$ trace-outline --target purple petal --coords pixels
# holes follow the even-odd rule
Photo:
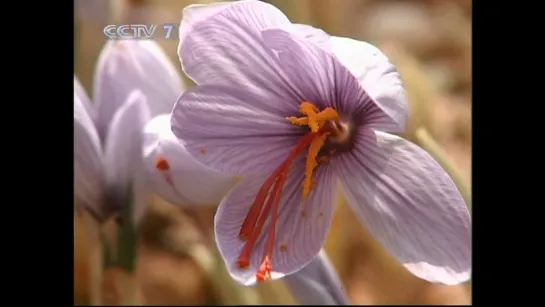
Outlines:
[[[109,197],[114,197],[114,201],[121,201],[126,194],[128,186],[133,182],[136,175],[134,170],[140,170],[142,163],[143,129],[146,123],[150,119],[150,115],[145,96],[139,90],[133,90],[113,117],[110,130],[106,139],[105,148],[105,155],[104,162],[106,169],[107,180]]]
[[[169,114],[160,115],[149,121],[144,130],[144,159],[147,171],[155,192],[160,196],[175,204],[184,205],[217,205],[221,200],[234,185],[235,177],[225,175],[212,170],[201,164],[189,155],[182,142],[177,139],[171,131]],[[156,164],[159,158],[166,159],[170,169],[162,171],[156,168]]]
[[[331,37],[331,43],[333,47],[333,52],[340,62],[349,69],[352,74],[357,78],[362,86],[369,95],[398,125],[397,129],[384,132],[403,132],[408,118],[408,102],[401,78],[395,67],[383,53],[379,49],[372,45],[364,42],[342,37]]]
[[[372,100],[349,70],[340,63],[335,56],[313,44],[309,44],[305,39],[284,30],[274,29],[262,31],[262,35],[266,45],[274,51],[277,59],[282,68],[296,88],[305,94],[303,101],[310,101],[321,109],[332,107],[340,113],[341,117],[350,117],[375,128],[392,129],[398,126],[393,119],[376,104]]]
[[[223,2],[219,2],[207,4],[193,4],[188,6],[183,9],[183,18],[179,27],[179,38],[180,42],[184,41],[185,39],[193,29],[196,24],[205,20],[227,9],[235,3],[231,1],[227,1]],[[238,1],[239,3],[242,1]],[[182,46],[178,46],[179,48]]]
[[[326,51],[332,52],[331,36],[324,31],[320,29],[307,25],[303,24],[292,24],[290,32],[294,33],[315,44]]]
[[[104,172],[102,161],[102,155],[100,142],[92,120],[89,115],[85,103],[80,97],[75,88],[74,95],[74,193],[79,205],[85,206],[91,210],[96,214],[100,214],[98,206],[100,205],[103,188]]]
[[[169,113],[177,99],[185,88],[177,71],[160,46],[152,40],[126,40],[122,41],[111,41],[107,42],[100,54],[94,77],[94,90],[93,97],[95,101],[96,115],[95,121],[102,140],[107,133],[111,119],[120,106],[124,103],[127,96],[133,89],[139,89],[148,99],[148,106],[152,116]]]
[[[347,199],[357,215],[373,236],[401,263],[416,276],[429,281],[451,285],[465,282],[470,278],[471,266],[471,224],[469,212],[461,196],[453,182],[446,173],[430,155],[415,145],[399,137],[362,128],[358,133],[355,147],[351,153],[340,157],[335,161],[335,169],[342,183]]]
[[[350,305],[350,302],[343,287],[342,283],[330,261],[325,251],[322,249],[318,255],[311,262],[298,272],[285,277],[285,281],[292,294],[301,305]]]
[[[283,27],[289,28],[291,24],[285,15],[272,5],[259,1],[239,1],[226,4],[216,4],[204,6],[190,6],[184,10],[184,17],[180,26],[180,41],[178,52],[184,72],[198,84],[211,84],[228,86],[234,88],[243,87],[259,99],[247,102],[257,104],[263,107],[280,108],[284,111],[281,116],[298,114],[298,107],[303,97],[297,88],[293,87],[275,59],[272,51],[265,47],[260,31],[265,29]]]
[[[91,119],[94,117],[94,111],[89,98],[85,90],[81,84],[78,78],[74,75],[74,91],[80,101],[85,108]]]
[[[255,102],[259,102],[258,98],[250,92],[240,89],[209,85],[201,85],[186,91],[179,99],[173,110],[172,119],[172,132],[184,143],[189,154],[206,166],[221,172],[232,175],[255,174],[269,174],[283,162],[304,131],[286,121],[284,116],[274,114],[256,106]],[[269,106],[274,107],[277,98],[271,97],[269,101],[274,103]]]
[[[282,194],[278,218],[272,261],[272,279],[277,279],[297,271],[303,267],[313,259],[321,249],[330,225],[334,206],[333,205],[336,189],[331,170],[326,166],[321,166],[314,172],[318,183],[306,202],[301,200],[302,194],[301,184],[304,174],[304,157],[302,156],[292,167]],[[265,178],[253,177],[247,177],[240,182],[220,204],[215,219],[215,227],[216,241],[221,254],[232,277],[243,284],[250,285],[255,283],[255,274],[261,262],[265,249],[270,220],[266,223],[253,251],[249,268],[243,270],[238,268],[236,262],[245,244],[239,237],[241,226]]]

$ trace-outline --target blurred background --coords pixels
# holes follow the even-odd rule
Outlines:
[[[470,190],[471,115],[471,0],[278,0],[268,2],[280,8],[293,22],[311,24],[333,35],[344,36],[367,41],[379,47],[397,67],[405,83],[411,109],[410,123],[405,137],[422,146],[423,135],[432,141],[445,158],[461,184]],[[147,212],[139,227],[140,243],[136,274],[140,299],[144,305],[218,305],[233,304],[234,292],[243,295],[247,302],[258,304],[289,304],[295,302],[281,281],[269,282],[254,288],[235,286],[215,260],[214,242],[211,236],[214,209],[185,210],[155,197],[148,205]],[[471,304],[471,290],[469,284],[450,287],[430,284],[414,277],[393,260],[368,234],[352,214],[341,198],[325,248],[344,284],[344,288],[354,304]],[[182,10],[186,5],[213,1],[151,0],[75,0],[75,73],[90,94],[95,61],[105,41],[103,27],[109,23],[179,23]],[[85,232],[83,217],[74,216],[74,303],[80,305],[89,303],[89,254],[94,245]],[[123,277],[114,269],[107,269],[101,287],[104,304],[119,304],[119,290],[115,285]],[[177,40],[160,40],[160,44],[171,58],[175,66],[180,69],[176,54]],[[106,231],[116,232],[115,221],[105,225]]]

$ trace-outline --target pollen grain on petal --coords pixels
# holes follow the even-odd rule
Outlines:
[[[165,158],[161,156],[162,157],[158,157],[155,163],[155,168],[156,168],[162,171],[168,171],[170,170],[170,166],[168,162]]]
[[[283,243],[283,244],[280,245],[279,250],[282,252],[286,252],[288,250],[288,246],[287,245]]]
[[[206,147],[202,147],[200,150],[202,154],[206,154],[207,152],[207,148]]]

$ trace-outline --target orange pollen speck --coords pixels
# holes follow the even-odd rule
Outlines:
[[[274,246],[275,229],[279,206],[283,190],[290,167],[296,157],[308,147],[306,158],[303,184],[303,199],[308,198],[313,187],[312,175],[318,164],[317,157],[326,140],[330,134],[324,126],[330,121],[339,121],[339,116],[333,108],[327,108],[321,111],[310,102],[301,102],[300,111],[305,117],[290,117],[286,118],[291,124],[310,127],[310,131],[299,140],[286,159],[265,181],[258,192],[254,201],[240,229],[239,238],[246,242],[236,263],[240,269],[249,267],[253,249],[270,215],[270,222],[266,239],[265,252],[260,266],[256,273],[256,281],[263,281],[270,278],[272,270],[272,257]],[[283,243],[280,247],[280,252],[288,249]],[[307,215],[306,211],[302,211],[303,217]],[[203,148],[200,152],[205,153],[207,149]]]
[[[288,248],[286,244],[281,244],[279,248],[281,252],[286,252]]]
[[[168,162],[167,161],[164,157],[160,157],[156,160],[155,167],[158,169],[163,171],[167,171],[170,170],[170,167]]]
[[[206,147],[202,147],[200,151],[201,151],[202,154],[206,154],[207,152],[207,151]]]

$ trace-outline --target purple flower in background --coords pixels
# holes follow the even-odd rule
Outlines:
[[[93,104],[75,77],[74,81],[75,101],[74,113],[75,135],[74,153],[75,157],[75,174],[74,178],[75,192],[78,202],[89,209],[98,219],[103,220],[120,208],[120,197],[129,181],[137,180],[140,187],[134,192],[145,193],[144,185],[147,177],[142,164],[143,130],[146,123],[154,116],[170,112],[179,95],[184,91],[184,87],[180,76],[161,48],[155,41],[108,41],[100,53],[94,76]],[[143,205],[134,212],[136,217],[142,213]]]
[[[118,41],[108,41],[102,49],[95,69],[93,94],[94,106],[96,113],[94,117],[98,132],[102,140],[105,136],[112,117],[117,109],[124,103],[126,93],[134,89],[139,89],[148,99],[148,104],[152,117],[162,114],[170,113],[174,104],[185,88],[181,77],[167,56],[158,44],[151,40],[122,40]]]
[[[150,116],[145,97],[139,90],[134,90],[126,94],[125,103],[116,112],[112,118],[109,132],[102,145],[90,114],[92,107],[89,99],[76,78],[74,77],[74,191],[76,203],[87,210],[99,221],[103,221],[121,208],[130,185],[136,185],[135,190],[136,196],[142,189],[142,182],[138,181],[139,170],[142,164],[141,152],[142,144],[142,126],[148,121]],[[143,206],[136,204],[135,216],[139,215]],[[142,197],[135,196],[136,202],[142,201]]]
[[[246,285],[270,278],[275,279],[297,272],[315,258],[321,249],[330,225],[339,183],[355,214],[377,240],[414,275],[432,282],[457,284],[470,278],[470,216],[463,199],[450,178],[432,157],[414,144],[392,134],[404,130],[408,107],[402,83],[396,69],[378,49],[368,44],[344,38],[332,37],[312,27],[292,24],[276,7],[257,1],[238,1],[186,7],[180,29],[179,55],[184,71],[199,85],[183,93],[172,112],[172,131],[180,139],[191,156],[210,168],[231,175],[245,176],[220,204],[215,219],[216,242],[232,277]]]
[[[350,302],[343,288],[342,284],[325,251],[321,250],[318,255],[307,265],[302,269],[293,274],[286,276],[284,279],[290,291],[300,304],[305,305],[349,305]]]
[[[110,41],[106,43],[99,57],[95,73],[94,88],[95,107],[94,116],[97,128],[102,140],[106,134],[113,115],[124,103],[124,94],[132,89],[139,89],[148,99],[148,105],[152,118],[146,125],[141,127],[144,134],[143,147],[144,171],[142,175],[153,192],[173,203],[183,205],[217,204],[234,184],[234,177],[220,174],[208,168],[189,156],[182,143],[175,138],[170,128],[170,113],[176,101],[185,89],[181,76],[158,44],[150,40],[127,40],[125,41]]]
[[[178,140],[172,132],[170,122],[170,113],[154,117],[144,128],[144,161],[150,186],[156,194],[175,204],[187,206],[192,205],[217,205],[235,183],[235,178],[210,169],[193,158],[186,150],[183,143]]]

